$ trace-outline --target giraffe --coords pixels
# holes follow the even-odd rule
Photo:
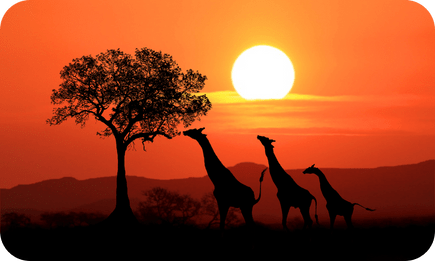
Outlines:
[[[287,172],[282,168],[275,155],[273,150],[274,146],[271,143],[276,141],[266,137],[258,135],[257,138],[261,142],[265,149],[265,153],[268,160],[269,168],[269,172],[274,183],[278,191],[277,196],[281,206],[282,216],[282,224],[284,229],[288,231],[287,222],[287,218],[290,207],[299,208],[304,220],[304,229],[307,227],[311,228],[313,222],[310,216],[309,212],[312,200],[315,200],[315,218],[318,225],[317,206],[317,200],[309,191],[299,186]]]
[[[352,230],[353,226],[351,219],[355,205],[361,206],[365,209],[370,211],[374,211],[374,209],[367,208],[357,203],[351,203],[343,199],[339,194],[330,184],[323,173],[318,168],[314,167],[315,163],[313,165],[302,172],[305,174],[314,174],[318,176],[320,182],[320,186],[322,193],[324,197],[327,202],[326,207],[328,211],[330,219],[330,229],[333,229],[334,224],[336,216],[339,215],[343,216],[348,228]]]
[[[260,179],[260,190],[258,198],[256,200],[252,189],[238,181],[234,176],[221,162],[215,153],[206,135],[201,132],[206,128],[201,128],[199,129],[191,129],[183,132],[183,134],[197,141],[202,149],[206,171],[215,188],[214,189],[213,194],[217,201],[220,218],[220,229],[223,234],[225,224],[225,220],[230,207],[240,208],[246,224],[250,226],[254,225],[254,222],[252,214],[253,206],[258,203],[261,197],[261,184],[263,180],[264,173],[267,169],[267,168],[262,171]]]

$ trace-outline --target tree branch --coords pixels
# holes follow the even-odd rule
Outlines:
[[[110,128],[112,132],[115,137],[116,138],[118,134],[119,134],[117,129],[112,122],[113,121],[108,120],[101,115],[96,115],[97,119],[105,124]]]
[[[135,134],[125,141],[125,146],[127,146],[135,140],[143,137],[144,141],[149,141],[153,142],[154,138],[158,135],[161,135],[167,138],[168,139],[172,139],[172,136],[169,135],[163,132],[157,131],[156,132],[140,133]]]

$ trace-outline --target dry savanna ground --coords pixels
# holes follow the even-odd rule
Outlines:
[[[260,223],[253,229],[240,225],[229,227],[223,236],[216,227],[206,228],[194,224],[186,225],[140,224],[132,229],[124,230],[111,230],[94,225],[86,226],[47,228],[36,226],[20,227],[5,229],[1,236],[7,250],[17,257],[26,260],[104,260],[108,258],[118,257],[127,260],[145,260],[151,258],[164,258],[215,259],[221,257],[234,259],[243,258],[259,258],[284,257],[294,260],[410,260],[419,257],[429,249],[434,237],[435,226],[432,218],[428,218],[410,222],[404,221],[403,225],[389,225],[389,220],[381,220],[377,222],[358,222],[359,226],[351,231],[339,226],[332,233],[327,227],[315,225],[311,230],[302,230],[296,221],[290,232],[286,232],[278,225],[267,225]]]

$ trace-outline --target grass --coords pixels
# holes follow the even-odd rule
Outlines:
[[[26,260],[116,260],[115,257],[124,260],[136,260],[184,258],[191,260],[204,260],[224,258],[232,260],[239,259],[282,258],[296,260],[409,260],[417,258],[425,253],[432,243],[434,238],[435,226],[433,221],[419,224],[408,224],[403,226],[377,225],[370,227],[367,223],[361,228],[356,228],[352,231],[339,227],[332,232],[327,228],[315,226],[311,230],[293,229],[288,232],[284,231],[278,226],[259,224],[253,230],[246,226],[240,226],[227,229],[223,237],[218,229],[204,229],[196,226],[140,225],[134,228],[126,230],[107,230],[97,226],[77,227],[62,227],[51,229],[42,228],[37,226],[11,228],[2,232],[1,236],[7,250],[17,257]]]

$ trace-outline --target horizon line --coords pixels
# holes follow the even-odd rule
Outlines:
[[[359,169],[357,170],[367,169],[365,170],[373,169],[393,167],[397,167],[413,165],[417,165],[430,162],[435,162],[435,158],[431,159],[425,160],[415,163],[406,163],[398,165],[385,165],[374,167],[348,167],[344,168],[340,167],[322,167],[322,169],[333,169],[352,170]],[[74,177],[70,176],[66,176],[59,178],[55,178],[47,179],[39,181],[32,183],[24,184],[20,184],[13,186],[9,188],[0,188],[0,190],[12,189],[20,186],[24,186],[31,185],[44,182],[49,181],[64,179],[73,179],[77,181],[84,181],[93,179],[112,178],[116,178],[116,174],[111,176],[96,177],[92,177],[85,179],[78,179]],[[194,178],[202,178],[207,177],[207,173],[206,175],[199,177],[191,177],[193,176],[181,178],[164,179],[150,178],[145,176],[131,175],[126,175],[126,177],[135,177],[144,178],[152,180],[168,181],[171,180],[178,180]],[[253,162],[248,162],[240,162],[234,165],[226,167],[229,168],[233,168],[239,165],[244,164],[253,164],[268,167],[264,164]],[[285,171],[300,170],[304,168],[286,168]]]

